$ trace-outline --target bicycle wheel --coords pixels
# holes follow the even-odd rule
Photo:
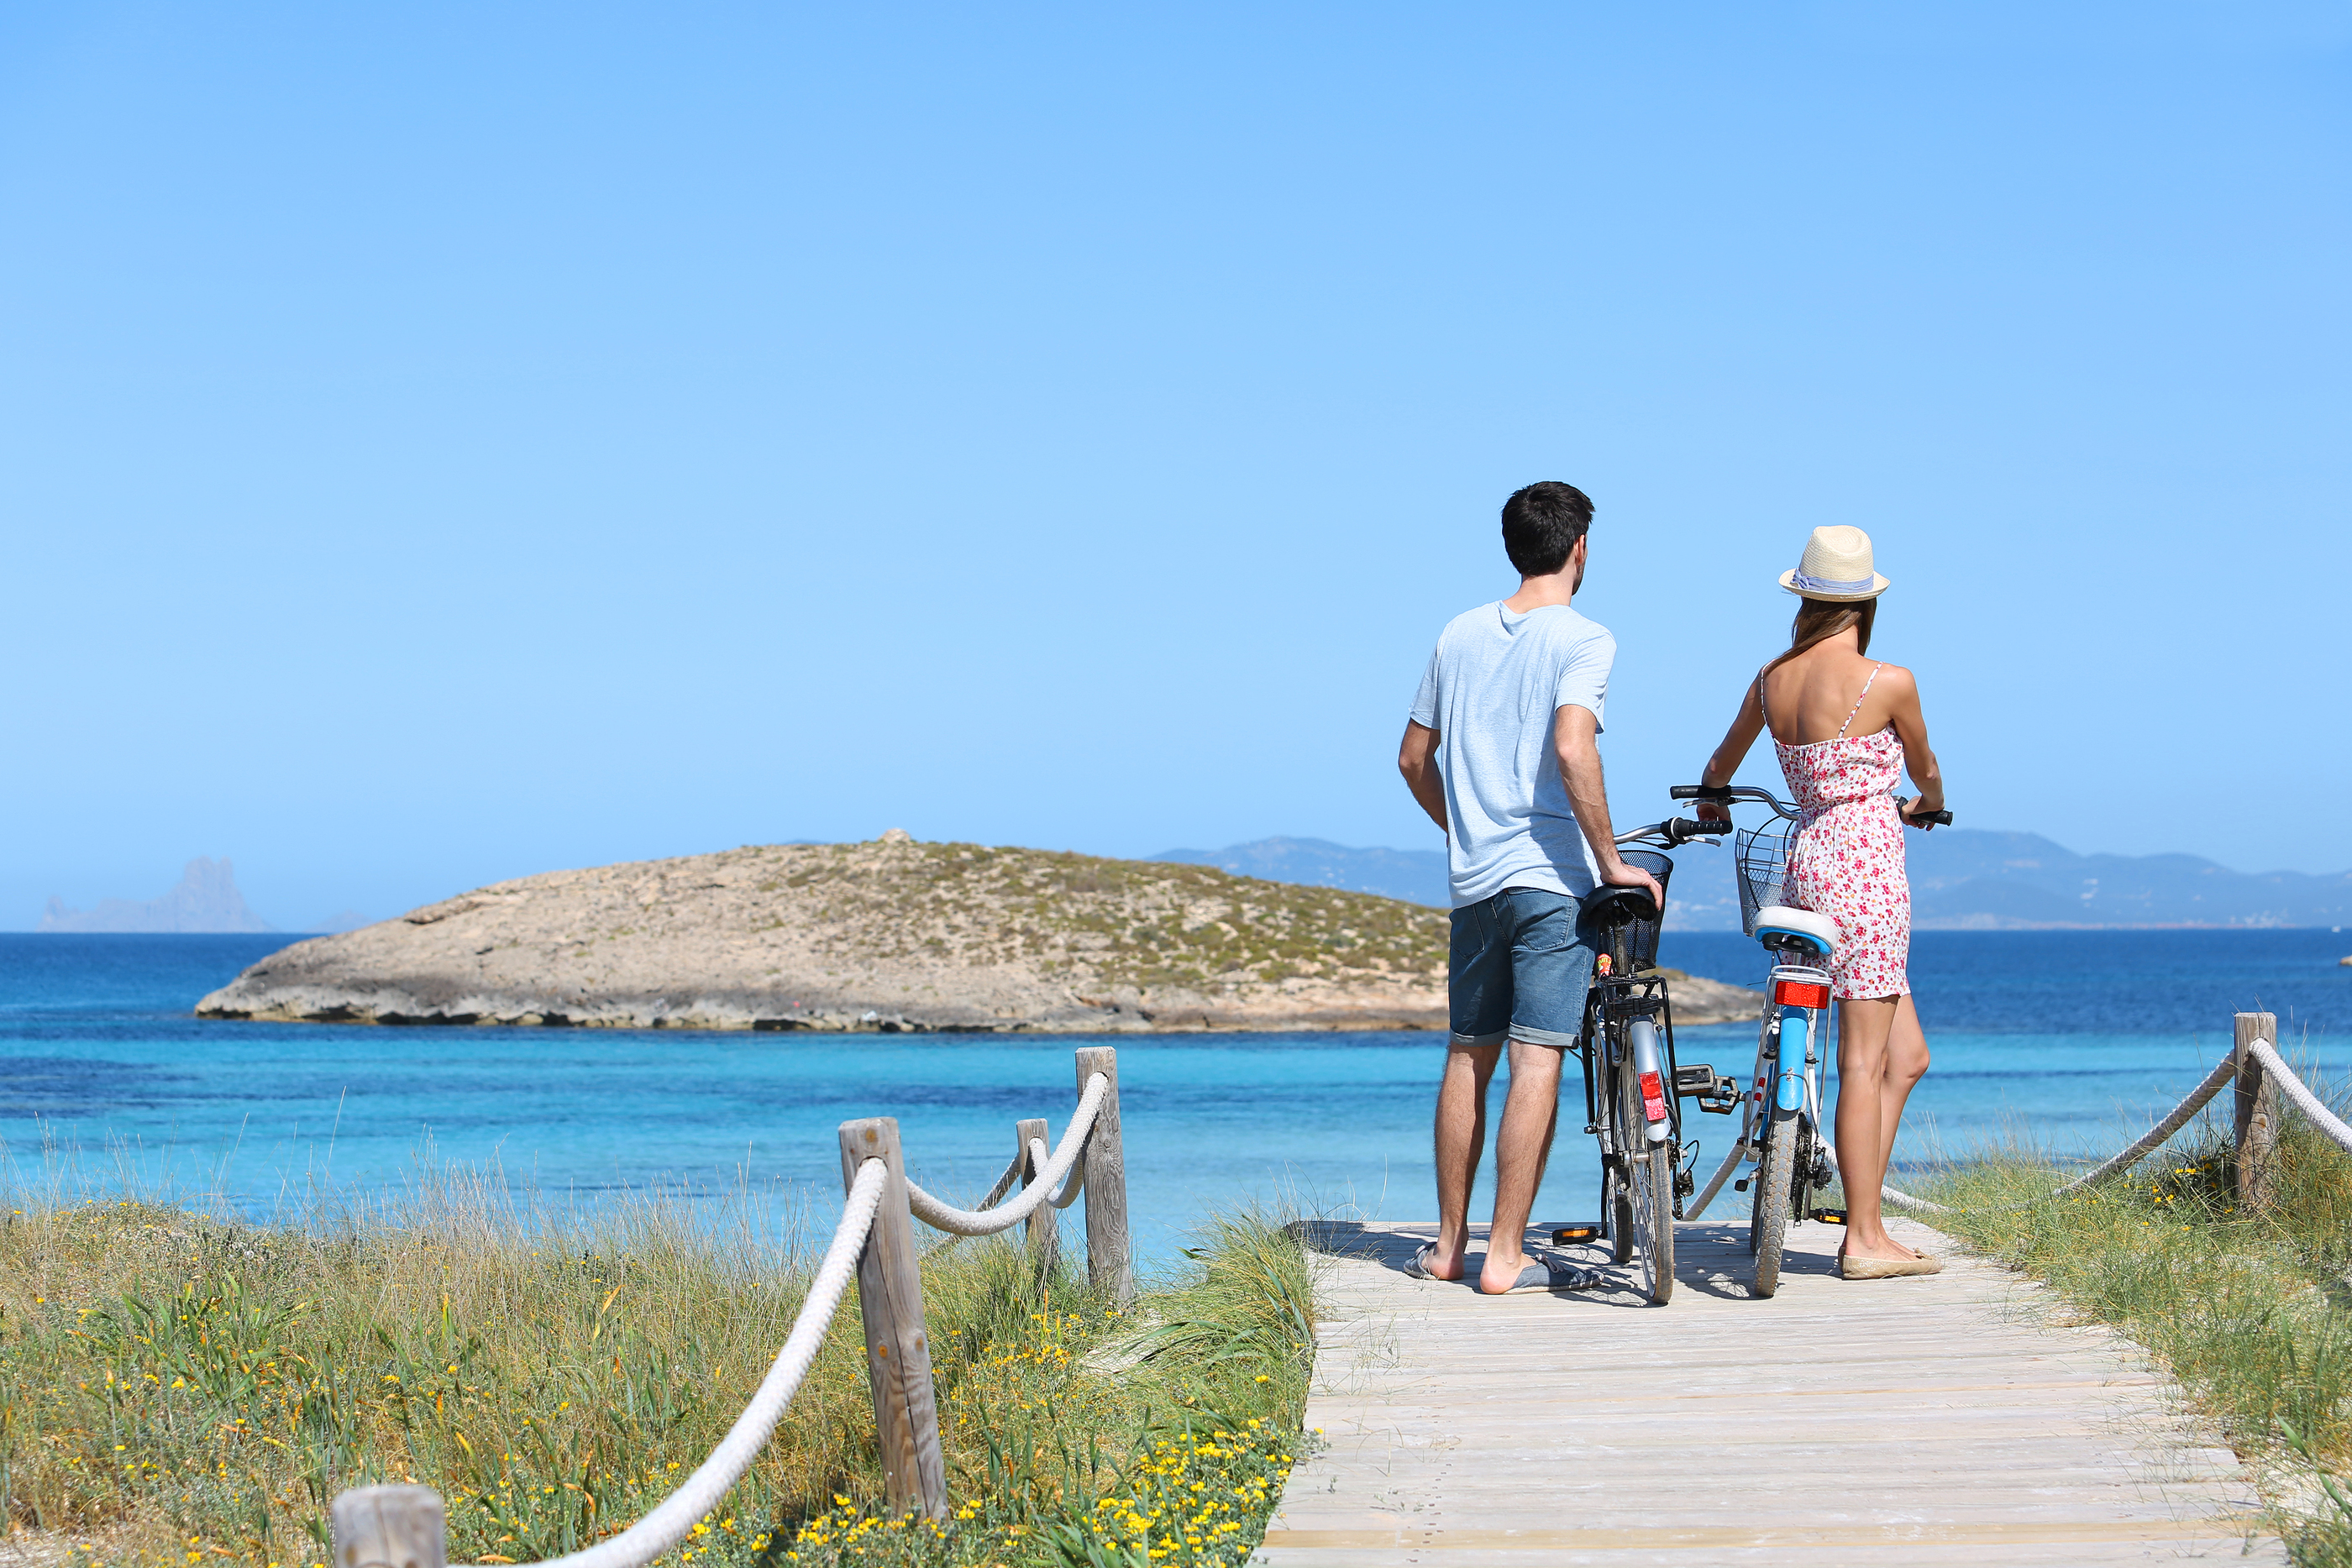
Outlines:
[[[1791,1208],[1791,1192],[1799,1138],[1799,1111],[1775,1107],[1767,1131],[1764,1154],[1754,1185],[1749,1245],[1756,1260],[1751,1295],[1759,1299],[1769,1298],[1777,1291]]]
[[[1655,1305],[1668,1303],[1675,1285],[1673,1203],[1675,1146],[1670,1140],[1654,1145],[1648,1142],[1639,1078],[1629,1070],[1620,1071],[1619,1134],[1627,1155],[1630,1222],[1626,1228],[1638,1242],[1643,1291]]]

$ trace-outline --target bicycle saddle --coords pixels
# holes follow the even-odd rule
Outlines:
[[[1604,885],[1596,888],[1584,902],[1584,910],[1595,924],[1604,928],[1614,928],[1639,920],[1654,920],[1659,915],[1658,905],[1645,888]]]
[[[1782,905],[1769,905],[1758,910],[1749,935],[1759,940],[1774,936],[1795,938],[1817,948],[1825,957],[1834,953],[1840,931],[1832,917],[1817,912]]]

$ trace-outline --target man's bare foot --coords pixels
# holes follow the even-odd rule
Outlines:
[[[1480,1271],[1478,1289],[1484,1293],[1506,1293],[1516,1287],[1529,1260],[1522,1250],[1514,1249],[1507,1258],[1490,1244]]]
[[[1418,1249],[1404,1270],[1412,1277],[1447,1281],[1458,1281],[1464,1277],[1466,1262],[1466,1249],[1457,1249],[1449,1256],[1444,1253],[1438,1242],[1429,1242]]]

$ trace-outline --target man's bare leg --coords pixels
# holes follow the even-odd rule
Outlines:
[[[1528,1262],[1521,1242],[1542,1176],[1556,1118],[1562,1051],[1558,1048],[1511,1040],[1509,1043],[1511,1068],[1509,1086],[1496,1142],[1497,1173],[1494,1218],[1480,1281],[1480,1290],[1496,1293],[1511,1289]]]
[[[1429,1260],[1430,1272],[1438,1279],[1457,1280],[1463,1276],[1466,1249],[1467,1205],[1485,1144],[1486,1092],[1501,1053],[1501,1045],[1470,1046],[1454,1042],[1449,1049],[1441,1083],[1434,1124],[1435,1161],[1441,1217],[1435,1252]]]

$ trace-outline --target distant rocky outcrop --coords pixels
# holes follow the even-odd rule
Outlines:
[[[311,938],[268,956],[197,1006],[202,1017],[329,1021],[848,1030],[1115,1030],[1444,1029],[1446,914],[1370,894],[1235,877],[1213,867],[1118,861],[1029,850],[917,841],[896,831],[875,842],[777,846],[547,874],[494,884],[349,934]],[[1681,977],[1675,988],[1679,1022],[1758,1016],[1761,998],[1738,988]]]
[[[264,932],[275,929],[248,908],[236,885],[230,860],[197,857],[187,863],[181,883],[161,898],[142,902],[106,898],[88,912],[68,909],[58,897],[50,897],[38,931],[73,933],[205,933]]]

